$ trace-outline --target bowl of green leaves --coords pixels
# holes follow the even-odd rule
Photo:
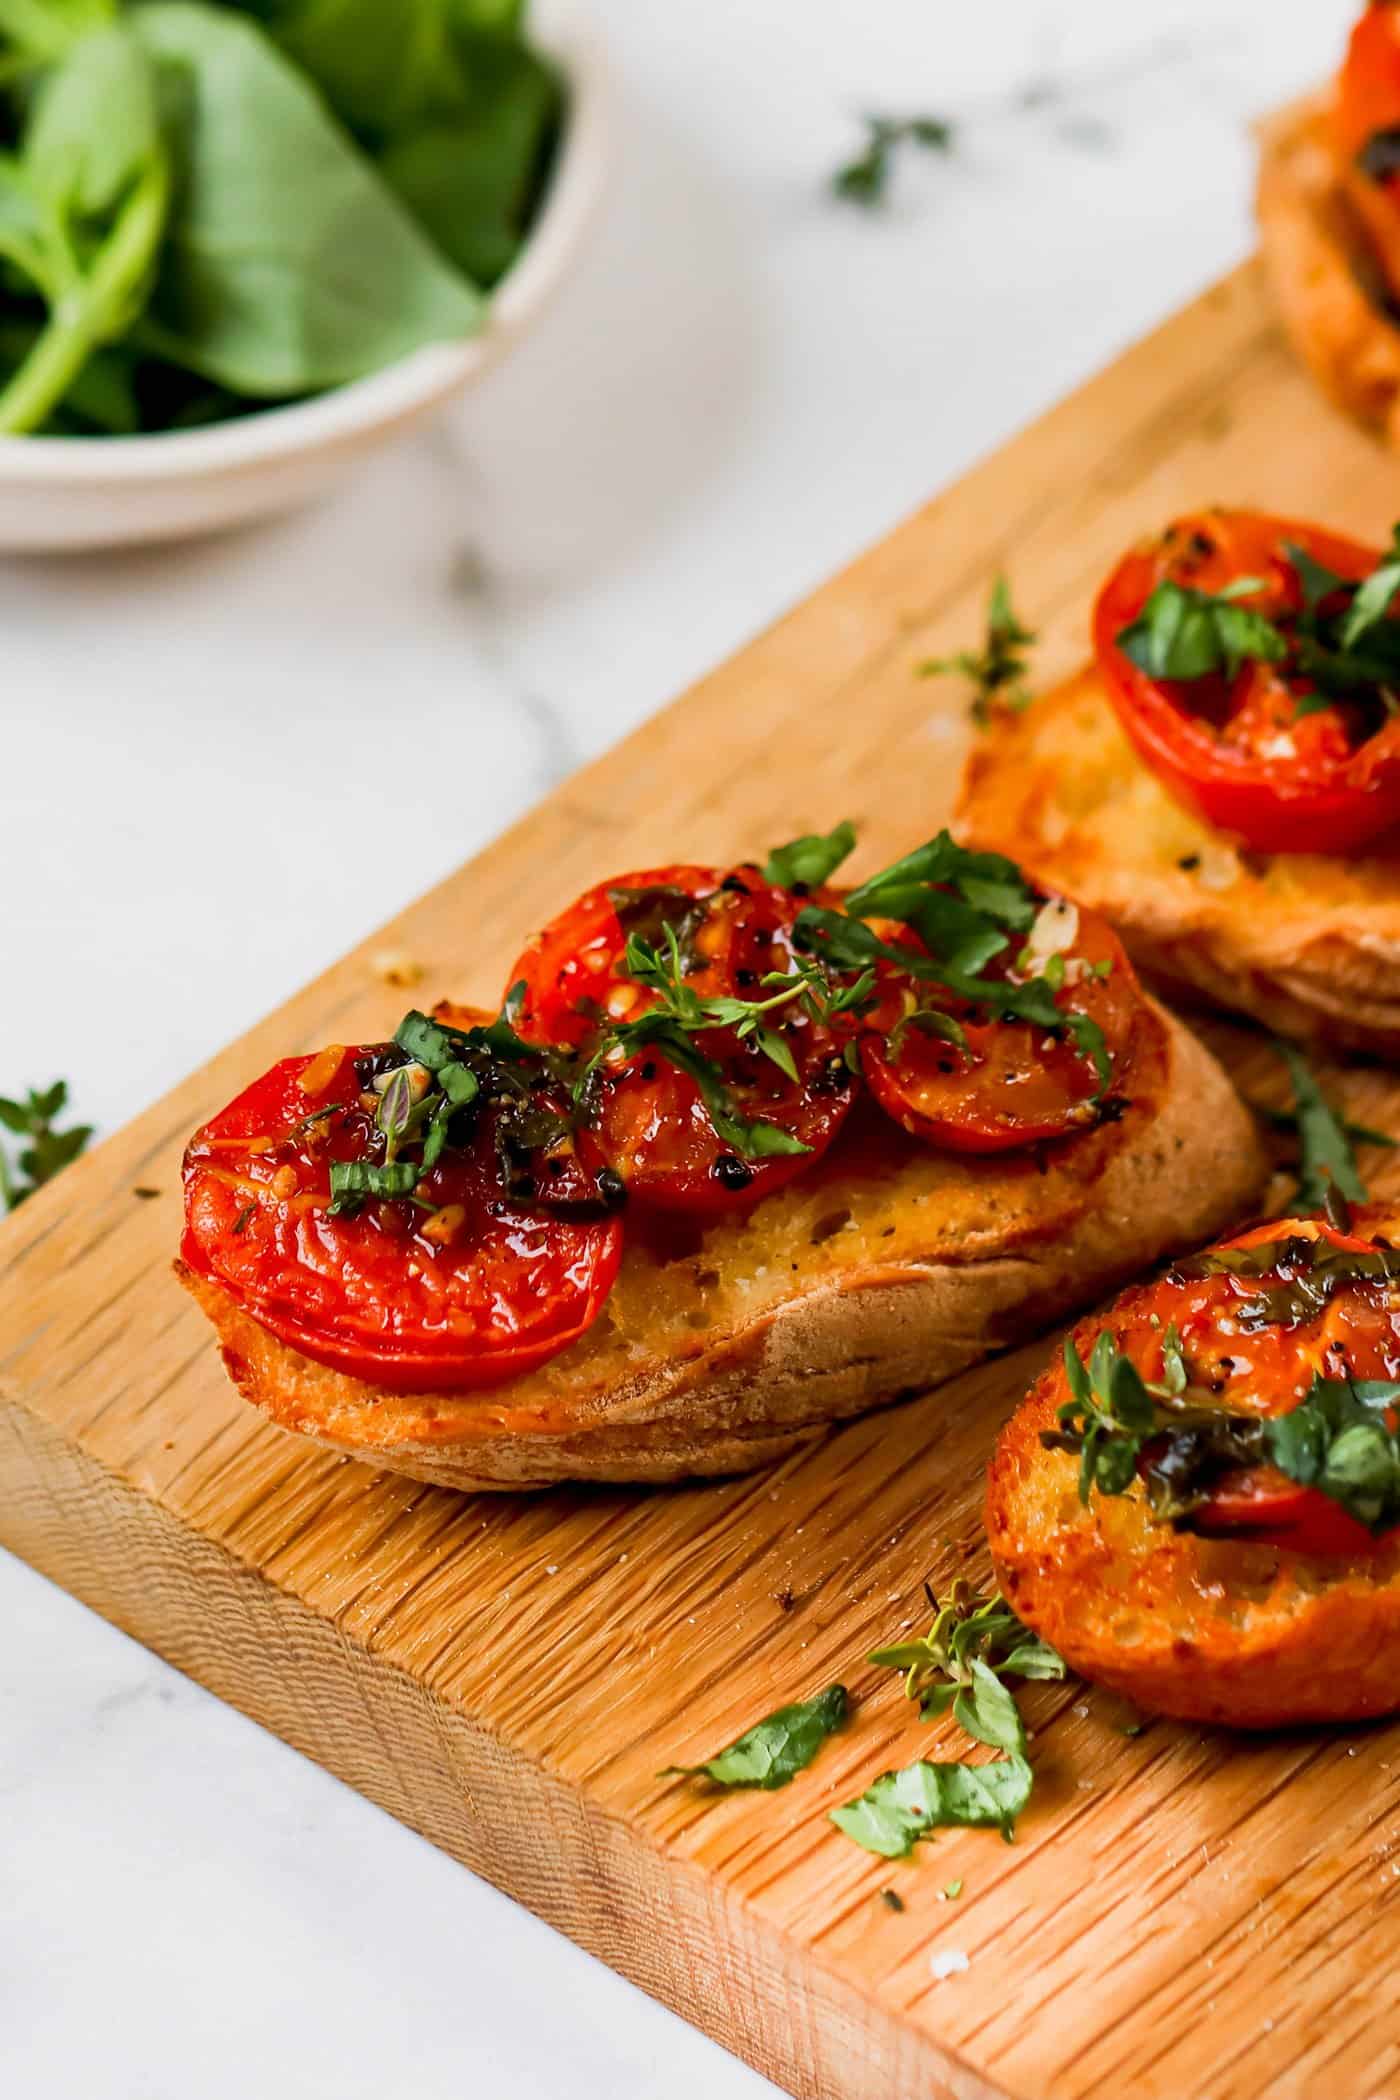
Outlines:
[[[215,530],[308,501],[388,436],[425,416],[489,368],[535,319],[577,248],[598,190],[606,127],[598,47],[559,0],[526,16],[518,0],[0,0],[0,548],[29,551],[150,541]]]

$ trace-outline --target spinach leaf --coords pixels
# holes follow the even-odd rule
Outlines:
[[[697,1766],[671,1766],[657,1776],[705,1776],[722,1787],[773,1790],[783,1787],[811,1763],[828,1737],[845,1724],[850,1706],[845,1688],[836,1684],[809,1699],[779,1709],[751,1727],[734,1742]]]
[[[448,259],[477,285],[495,285],[517,256],[546,182],[562,112],[562,89],[554,68],[523,45],[492,56],[489,69],[490,86],[462,112],[417,126],[390,138],[377,159],[381,174]]]
[[[153,272],[171,198],[171,169],[158,118],[156,71],[130,32],[113,26],[79,38],[40,81],[18,155],[0,164],[0,254],[31,283],[48,311],[43,324],[0,396],[0,433],[19,434],[41,427],[79,379],[95,352],[127,331],[139,311]]]
[[[449,267],[351,139],[328,116],[312,88],[253,24],[192,0],[160,0],[132,11],[133,28],[148,52],[180,74],[187,93],[178,140],[184,176],[142,340],[162,355],[248,396],[274,397],[305,393],[363,376],[426,344],[470,335],[480,326],[484,309],[478,292]]]
[[[315,83],[339,119],[364,137],[382,137],[438,111],[459,112],[469,89],[455,45],[454,0],[336,0],[283,0],[263,13],[277,45]]]

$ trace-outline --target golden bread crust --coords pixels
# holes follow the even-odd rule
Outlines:
[[[1245,853],[1177,802],[1138,756],[1120,726],[1095,667],[1089,666],[1017,716],[1000,715],[969,758],[955,828],[964,842],[1012,854],[1035,879],[1100,911],[1114,924],[1137,962],[1164,985],[1253,1016],[1286,1035],[1381,1053],[1400,1053],[1400,845],[1350,856]]]
[[[1066,1392],[1057,1356],[1004,1431],[988,1474],[986,1521],[993,1562],[1004,1593],[1018,1615],[1060,1650],[1073,1669],[1145,1709],[1195,1721],[1256,1729],[1373,1717],[1400,1708],[1400,1536],[1355,1561],[1314,1559],[1269,1547],[1196,1538],[1153,1520],[1141,1495],[1078,1499],[1076,1457],[1040,1446]],[[1357,1214],[1383,1231],[1400,1232],[1400,1207],[1379,1204]],[[1097,1315],[1081,1323],[1074,1338],[1084,1356],[1111,1316]]]
[[[1343,411],[1394,444],[1400,444],[1400,328],[1379,303],[1385,292],[1365,229],[1342,189],[1327,124],[1329,94],[1298,101],[1261,128],[1256,204],[1262,253],[1285,332],[1325,392]]]
[[[837,1420],[926,1389],[1099,1295],[1166,1251],[1202,1242],[1256,1202],[1268,1171],[1257,1131],[1221,1068],[1180,1024],[1152,1005],[1144,1012],[1124,1116],[1041,1154],[964,1160],[912,1145],[870,1107],[821,1164],[753,1209],[660,1247],[633,1236],[603,1315],[584,1338],[540,1369],[483,1393],[391,1394],[314,1363],[261,1328],[223,1288],[177,1264],[177,1273],[214,1323],[232,1381],[277,1424],[392,1470],[463,1488],[525,1488],[570,1478],[656,1482],[745,1471],[800,1447]]]

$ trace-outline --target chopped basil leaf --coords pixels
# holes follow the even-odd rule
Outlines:
[[[824,883],[854,850],[856,839],[855,827],[848,821],[842,821],[827,835],[808,834],[773,849],[761,870],[765,881],[778,887],[815,886]]]
[[[1392,545],[1389,556],[1357,587],[1341,630],[1341,643],[1344,650],[1349,650],[1386,616],[1400,584],[1400,526],[1392,530]]]
[[[726,1748],[696,1766],[669,1766],[658,1777],[702,1776],[723,1787],[774,1790],[785,1786],[811,1763],[828,1737],[845,1724],[849,1709],[848,1694],[843,1686],[834,1685],[805,1701],[784,1706],[757,1723]]]
[[[1245,660],[1281,662],[1289,655],[1289,642],[1280,629],[1262,614],[1234,601],[1265,587],[1261,579],[1244,576],[1214,595],[1166,578],[1155,587],[1137,618],[1116,635],[1117,646],[1133,664],[1152,677],[1188,681],[1220,672],[1232,680]]]
[[[408,1162],[397,1162],[383,1165],[361,1160],[332,1162],[329,1169],[332,1200],[328,1214],[337,1215],[353,1209],[367,1196],[390,1200],[411,1196],[421,1175],[421,1166]]]
[[[916,1843],[927,1838],[939,1827],[958,1826],[999,1828],[1008,1842],[1013,1838],[1015,1821],[1029,1799],[1033,1782],[1032,1767],[1020,1752],[980,1767],[920,1760],[902,1769],[881,1775],[860,1797],[829,1812],[830,1821],[866,1850],[888,1859],[909,1857]]]
[[[1360,1176],[1344,1122],[1329,1105],[1304,1055],[1294,1046],[1276,1038],[1273,1046],[1288,1068],[1294,1095],[1293,1115],[1301,1150],[1298,1203],[1306,1209],[1322,1208],[1332,1188],[1350,1202],[1366,1201],[1367,1190]]]

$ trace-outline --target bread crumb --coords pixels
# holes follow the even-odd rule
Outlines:
[[[401,988],[411,987],[421,982],[425,974],[424,966],[403,950],[383,950],[369,957],[371,970],[385,984]]]
[[[935,1980],[943,1980],[955,1974],[966,1972],[970,1966],[969,1956],[963,1950],[949,1949],[932,1955],[930,1959],[930,1968]]]

